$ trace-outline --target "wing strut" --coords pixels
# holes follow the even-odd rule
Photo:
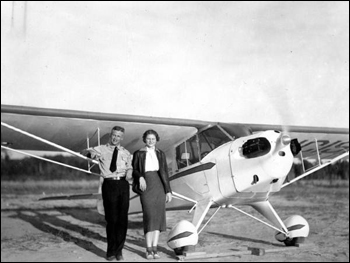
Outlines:
[[[178,193],[174,192],[172,192],[173,197],[179,199],[179,200],[183,200],[188,201],[194,203],[193,207],[187,212],[191,213],[194,208],[196,207],[198,202],[195,200],[189,198]]]
[[[12,126],[3,122],[1,122],[1,125],[18,132],[33,138],[55,147],[64,151],[72,154],[79,157],[93,162],[97,164],[98,164],[98,161],[94,160],[91,159],[85,156],[71,150],[59,145],[49,141],[37,136],[22,130]]]
[[[268,201],[263,201],[265,202],[254,203],[256,204],[252,205],[254,209],[255,209],[264,216],[271,221],[274,222],[282,227],[282,229],[278,229],[278,228],[246,212],[232,205],[228,205],[227,207],[233,209],[234,209],[252,218],[268,226],[269,227],[274,229],[280,232],[282,232],[287,236],[289,235],[288,232],[287,228],[277,214],[271,205]]]
[[[203,226],[198,232],[199,235],[201,232],[207,225],[212,219],[221,208],[221,206],[219,206],[212,215]]]
[[[213,204],[214,202],[211,200],[203,200],[199,202],[198,202],[196,207],[195,212],[193,216],[192,222],[195,226],[197,230],[198,230],[206,215],[208,211]]]
[[[60,165],[73,169],[87,173],[94,175],[96,175],[100,177],[104,177],[100,174],[94,173],[90,171],[86,170],[76,167],[72,166],[59,162],[45,158],[28,153],[23,151],[17,150],[1,145],[1,149],[2,148],[9,150],[26,155],[32,157],[39,159],[56,164]]]
[[[344,153],[325,163],[316,167],[301,175],[287,183],[283,184],[281,187],[281,189],[286,186],[299,180],[315,172],[316,171],[321,169],[333,163],[338,161],[343,158],[347,156],[349,156],[349,151],[348,151]]]

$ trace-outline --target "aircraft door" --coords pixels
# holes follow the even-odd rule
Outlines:
[[[186,180],[185,180],[187,185],[194,185],[193,190],[199,194],[203,194],[208,192],[209,188],[206,176],[203,170],[209,169],[207,164],[199,164],[199,155],[198,140],[196,135],[186,141],[178,145],[175,149],[175,157],[177,169],[178,174],[174,176],[185,176]],[[176,183],[180,184],[179,181]]]
[[[230,162],[228,162],[231,143],[224,145],[217,149],[216,156],[216,161],[215,159],[216,165],[215,167],[217,179],[219,184],[219,190],[222,195],[223,196],[229,198],[232,194],[236,192],[232,175]]]
[[[180,169],[190,166],[199,162],[199,152],[197,134],[186,141],[182,143],[176,147],[176,160],[177,168]]]

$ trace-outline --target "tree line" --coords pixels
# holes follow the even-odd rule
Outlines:
[[[321,169],[306,177],[305,179],[318,179],[331,180],[329,181],[336,180],[348,180],[349,178],[349,161],[347,160],[341,160],[333,164],[327,166]],[[296,177],[302,174],[306,171],[315,167],[315,163],[304,160],[303,165],[304,163],[304,168],[301,163],[299,164],[293,164],[293,166],[290,172],[290,174]]]
[[[21,159],[12,159],[7,155],[2,155],[1,162],[1,180],[21,181],[30,180],[97,180],[96,176],[56,164],[45,161],[35,158],[29,157]],[[68,165],[87,170],[88,168],[88,162],[78,157],[57,155],[58,156],[42,156],[45,158]],[[91,172],[99,173],[99,167],[96,165],[91,168]]]

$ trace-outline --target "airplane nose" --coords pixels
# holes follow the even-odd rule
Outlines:
[[[290,136],[284,134],[284,135],[281,136],[281,141],[283,145],[287,145],[290,144],[291,140]]]

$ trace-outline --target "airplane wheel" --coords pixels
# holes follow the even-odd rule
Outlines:
[[[288,238],[284,241],[282,242],[284,242],[286,246],[297,246],[305,241],[305,237],[296,237],[294,238]]]
[[[184,249],[184,247],[178,247],[180,248],[176,248],[174,249],[175,255],[183,255]]]

